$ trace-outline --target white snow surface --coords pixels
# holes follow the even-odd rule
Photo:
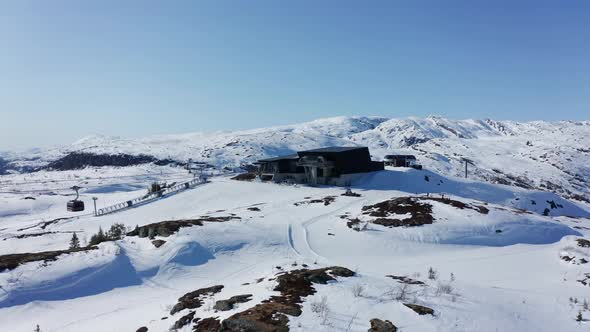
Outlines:
[[[106,167],[63,172],[51,171],[1,177],[4,189],[0,195],[0,255],[67,249],[72,232],[76,232],[84,246],[92,234],[120,222],[130,228],[160,221],[234,215],[241,218],[186,228],[168,237],[157,237],[167,242],[156,249],[147,238],[128,236],[118,241],[101,243],[98,250],[62,255],[56,261],[27,263],[0,273],[0,331],[32,331],[38,323],[42,331],[133,331],[144,325],[151,331],[167,331],[188,309],[171,316],[169,311],[181,295],[205,286],[224,285],[223,291],[206,299],[194,317],[218,317],[222,320],[278,294],[274,289],[276,273],[301,268],[303,263],[312,268],[339,265],[357,272],[354,277],[340,278],[325,285],[313,284],[318,293],[304,298],[300,317],[288,316],[291,331],[367,331],[373,318],[389,320],[403,331],[587,331],[590,327],[588,321],[576,322],[578,312],[590,318],[590,311],[583,309],[583,300],[590,301],[590,288],[579,282],[590,269],[590,264],[574,264],[560,259],[565,254],[588,258],[588,249],[578,247],[575,240],[590,237],[590,208],[583,203],[567,200],[553,193],[463,179],[426,170],[394,168],[366,175],[351,186],[361,197],[342,197],[343,188],[295,186],[231,180],[229,176],[214,176],[211,182],[149,204],[100,217],[91,216],[91,196],[98,196],[98,207],[145,194],[145,186],[155,179],[181,182],[191,177],[175,167],[147,165],[120,168]],[[486,214],[431,201],[434,223],[417,227],[389,228],[370,223],[360,232],[347,227],[347,220],[362,215],[362,207],[393,198],[409,196],[436,197],[443,195],[465,203],[484,206],[490,211]],[[82,181],[88,182],[81,198],[88,206],[85,212],[66,213],[67,187]],[[242,294],[252,294],[252,300],[223,313],[211,309],[215,301]],[[406,300],[395,300],[401,284],[385,275],[408,276],[425,282],[426,286],[410,286]],[[402,303],[422,304],[435,310],[435,315],[418,315]],[[325,296],[329,309],[323,318],[311,308]],[[295,203],[335,195],[335,201],[328,205]],[[549,201],[560,205],[547,216],[542,215]],[[387,124],[379,119],[362,119],[366,125]],[[430,266],[438,273],[435,281],[427,278]],[[342,119],[318,123],[323,126],[335,121],[338,134]],[[465,127],[485,125],[466,121]],[[43,227],[43,222],[65,217]],[[192,331],[192,323],[179,330]],[[362,289],[360,296],[355,296],[354,288]]]
[[[218,170],[211,182],[141,206],[100,217],[92,216],[94,196],[99,208],[142,196],[151,182],[183,183],[194,177],[179,167],[144,165],[125,167],[106,167],[0,175],[0,255],[65,250],[74,231],[85,246],[99,228],[106,230],[116,222],[131,228],[155,222],[213,216],[240,216],[227,222],[207,222],[159,239],[167,242],[157,249],[149,239],[133,236],[100,244],[97,250],[60,255],[55,261],[26,263],[0,273],[0,331],[32,331],[38,323],[42,331],[134,331],[145,325],[150,331],[168,331],[188,309],[171,316],[169,311],[181,295],[209,285],[225,285],[221,292],[205,299],[194,317],[219,317],[220,321],[278,294],[274,289],[276,274],[306,266],[315,268],[339,265],[355,271],[357,275],[314,287],[318,292],[303,299],[301,316],[288,316],[291,331],[367,331],[373,318],[392,321],[401,331],[590,331],[590,310],[584,307],[590,296],[590,270],[590,248],[579,247],[576,239],[590,239],[590,204],[582,198],[590,199],[590,121],[526,122],[483,120],[452,120],[434,116],[426,118],[338,117],[291,125],[234,132],[194,133],[136,138],[88,136],[66,146],[20,152],[1,152],[0,158],[17,166],[39,167],[73,152],[144,155],[183,161],[189,158],[216,166]],[[220,170],[239,167],[267,157],[323,146],[368,146],[375,161],[394,153],[415,154],[425,170],[391,168],[366,175],[351,186],[361,197],[340,196],[343,188],[294,186],[232,180]],[[434,222],[423,226],[389,228],[368,222],[376,219],[363,214],[362,207],[398,197],[442,197],[488,208],[487,214],[430,200]],[[252,300],[223,313],[212,310],[215,301],[242,294],[252,294]],[[401,284],[386,275],[407,276],[427,283],[423,286],[410,286],[406,300],[395,299]],[[87,210],[70,214],[64,204],[73,198],[71,186],[82,185],[81,197]],[[418,315],[402,303],[422,304],[435,310],[435,315]],[[335,195],[335,201],[328,205],[296,203]],[[313,308],[325,297],[329,310],[322,317]],[[361,221],[362,231],[351,230],[346,223],[355,217]],[[462,158],[470,159],[469,178],[464,180]],[[435,280],[427,279],[430,266],[438,273]],[[408,213],[394,216],[402,221],[413,217]],[[191,332],[193,323],[179,330]],[[578,312],[585,318],[577,323]]]

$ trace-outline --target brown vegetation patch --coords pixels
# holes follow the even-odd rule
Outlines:
[[[216,217],[208,216],[204,216],[200,218],[193,219],[177,220],[164,221],[150,224],[135,228],[134,230],[126,234],[128,236],[150,237],[151,238],[158,236],[167,237],[179,231],[179,229],[184,227],[201,226],[206,222],[226,222],[235,219],[240,219],[242,218],[232,215],[230,216],[222,216]]]
[[[178,312],[185,309],[193,309],[201,307],[203,304],[203,298],[207,297],[219,292],[224,288],[223,284],[214,286],[203,288],[187,293],[178,299],[178,303],[171,309],[170,314],[173,315]]]
[[[298,206],[306,204],[312,204],[323,203],[324,206],[327,206],[334,202],[336,198],[336,196],[326,196],[326,197],[319,199],[311,199],[294,203],[295,206]]]
[[[173,328],[181,328],[191,322],[195,323],[192,331],[207,332],[278,332],[289,331],[287,315],[296,316],[302,315],[301,304],[304,298],[317,292],[312,284],[324,284],[336,280],[335,277],[350,277],[354,275],[353,271],[342,267],[335,266],[331,267],[310,270],[304,269],[282,272],[276,277],[278,283],[274,290],[281,293],[277,296],[273,296],[259,304],[242,312],[237,313],[220,322],[217,316],[204,319],[194,318],[194,310],[182,317],[176,322]],[[171,315],[185,309],[194,309],[202,306],[204,298],[219,292],[224,287],[219,285],[193,291],[182,296],[171,310]],[[234,296],[227,300],[217,301],[214,309],[219,310],[230,310],[235,303],[242,303],[250,301],[251,294]]]
[[[372,221],[374,223],[389,227],[412,226],[419,226],[427,224],[432,224],[434,220],[432,216],[432,205],[425,203],[421,203],[417,198],[409,197],[399,197],[363,207],[362,210],[362,214],[378,218]],[[411,217],[403,219],[392,218],[392,216],[410,214],[411,214]]]
[[[277,278],[278,285],[273,289],[280,292],[281,296],[271,296],[271,298],[243,312],[238,313],[226,319],[222,323],[222,331],[259,331],[263,332],[278,331],[288,331],[288,317],[285,315],[299,316],[301,313],[301,305],[303,298],[316,293],[313,283],[325,284],[329,281],[337,280],[333,276],[348,277],[354,276],[354,272],[345,268],[336,266],[332,267],[311,270],[307,269],[294,270],[280,275]]]
[[[428,315],[426,314],[434,315],[434,310],[428,307],[423,306],[421,305],[406,303],[403,305],[411,309],[420,315]]]
[[[235,176],[231,178],[232,180],[245,181],[253,181],[256,177],[256,173],[253,173],[250,172],[246,173],[242,173]]]
[[[457,200],[453,200],[449,198],[426,197],[422,197],[419,199],[423,200],[427,200],[436,201],[440,203],[447,204],[459,209],[469,209],[474,210],[482,214],[487,214],[489,213],[489,209],[484,206],[480,205],[473,205],[462,202]]]
[[[94,246],[87,247],[64,250],[51,251],[32,253],[24,253],[4,255],[0,256],[0,272],[14,269],[20,265],[25,263],[39,261],[44,261],[44,262],[57,260],[58,256],[77,252],[81,252],[98,249],[98,247]]]
[[[186,325],[191,323],[194,317],[195,313],[195,311],[190,311],[189,313],[183,316],[175,322],[173,328],[175,329],[179,329],[185,326]]]
[[[217,332],[221,331],[221,324],[218,318],[210,317],[208,318],[202,319],[202,320],[198,318],[193,321],[197,324],[193,327],[193,331],[198,332]]]
[[[240,303],[245,303],[250,301],[252,296],[252,294],[246,294],[242,295],[238,295],[230,297],[229,299],[216,301],[216,302],[213,308],[216,310],[223,311],[233,310],[235,304]]]

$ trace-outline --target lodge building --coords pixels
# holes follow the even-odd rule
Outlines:
[[[313,150],[300,151],[294,154],[259,160],[256,164],[258,165],[258,176],[263,180],[271,180],[275,182],[300,183],[306,183],[312,185],[322,184],[329,185],[347,186],[356,178],[366,173],[377,171],[384,170],[384,162],[372,161],[368,147],[327,147]]]

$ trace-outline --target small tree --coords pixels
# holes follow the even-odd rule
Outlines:
[[[579,311],[576,317],[576,321],[581,322],[583,319],[582,313],[583,312]]]
[[[34,330],[34,332],[41,332],[40,326],[37,324]]]
[[[72,249],[76,249],[80,248],[80,242],[78,237],[77,236],[76,232],[74,232],[70,241],[70,245],[69,248]]]
[[[91,236],[89,245],[96,245],[107,240],[106,236],[101,227],[99,227],[99,232]]]
[[[118,223],[116,223],[112,225],[107,233],[106,237],[112,240],[118,240],[122,238],[126,231],[126,228],[124,224]]]
[[[428,272],[428,279],[432,280],[436,280],[437,278],[437,271],[432,268],[434,267],[429,267]]]

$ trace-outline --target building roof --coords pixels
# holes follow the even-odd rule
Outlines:
[[[279,156],[271,158],[263,159],[257,161],[260,163],[271,162],[283,160],[295,160],[299,159],[299,158],[298,154],[291,154],[289,155]]]
[[[367,147],[355,146],[357,147],[346,147],[334,146],[332,147],[328,147],[316,149],[301,151],[299,152],[302,153],[307,153],[311,152],[316,153],[333,153],[349,151],[363,149],[367,149]]]

